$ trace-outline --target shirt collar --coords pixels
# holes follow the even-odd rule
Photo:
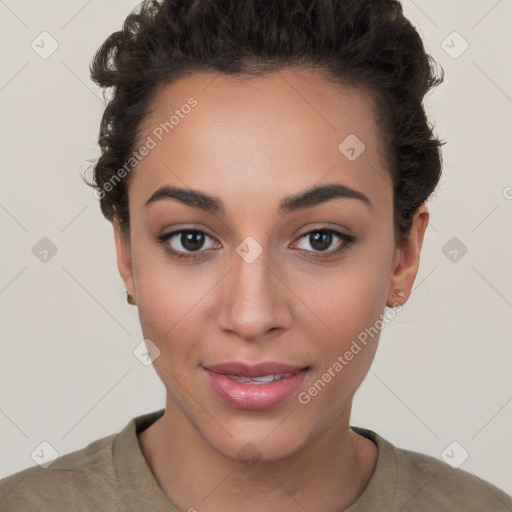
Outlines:
[[[363,492],[353,504],[347,508],[345,512],[366,512],[369,510],[379,510],[379,512],[392,512],[396,493],[397,483],[397,464],[394,446],[388,441],[384,439],[374,432],[370,430],[359,427],[351,426],[352,430],[373,442],[378,447],[378,453],[376,465],[374,471],[370,480]]]
[[[142,452],[137,436],[141,432],[150,426],[164,414],[165,408],[133,418],[119,434],[114,442],[113,451],[114,468],[121,488],[126,491],[123,495],[122,511],[130,512],[179,512],[179,510],[174,506],[158,483]],[[149,497],[146,503],[141,503],[141,497]]]
[[[113,445],[113,452],[114,468],[121,487],[127,491],[124,497],[123,510],[149,512],[180,512],[169,499],[158,483],[142,452],[137,435],[163,416],[165,409],[161,409],[156,411],[133,418],[119,434],[116,438]],[[392,511],[397,484],[397,464],[394,446],[373,431],[359,427],[351,426],[352,430],[373,442],[378,448],[377,462],[372,476],[366,488],[356,501],[345,512],[366,512],[370,510],[378,510],[382,512]],[[151,496],[151,500],[144,504],[139,504],[141,496]]]

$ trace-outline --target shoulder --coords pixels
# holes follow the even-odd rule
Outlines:
[[[512,512],[512,498],[506,493],[492,484],[460,468],[455,469],[448,464],[432,456],[398,447],[371,430],[358,427],[350,427],[357,433],[374,442],[378,448],[377,462],[372,476],[366,488],[360,497],[349,510],[356,512],[371,510],[411,512],[454,512],[458,511],[471,512]]]
[[[114,434],[94,441],[84,448],[57,458],[45,469],[39,466],[31,467],[13,474],[0,480],[0,512],[11,512],[23,510],[51,510],[55,512],[74,510],[96,510],[98,507],[103,510],[118,510],[117,506],[112,507],[115,501],[111,491],[116,479],[112,456],[113,446],[117,434]]]
[[[468,512],[485,510],[489,512],[507,512],[512,510],[512,498],[506,493],[497,487],[473,474],[459,468],[453,468],[445,462],[431,456],[402,448],[394,447],[397,471],[397,489],[396,498],[399,508],[406,510],[437,510],[442,511],[463,510]]]

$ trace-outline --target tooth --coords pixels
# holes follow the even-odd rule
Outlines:
[[[233,375],[225,375],[231,379],[243,383],[250,382],[257,385],[270,383],[285,378],[289,377],[293,375],[293,373],[287,373],[283,374],[269,375],[264,376],[254,377],[245,377]]]
[[[267,376],[253,377],[252,380],[258,382],[271,382],[276,379],[274,375],[269,375]]]
[[[228,377],[231,379],[241,382],[245,382],[250,381],[250,378],[243,377],[237,376],[233,376],[229,375]]]

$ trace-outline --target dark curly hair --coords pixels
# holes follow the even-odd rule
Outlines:
[[[412,216],[420,205],[427,200],[436,187],[441,175],[441,141],[435,137],[424,110],[423,99],[428,90],[444,81],[444,71],[436,75],[437,63],[425,51],[421,38],[413,25],[404,17],[401,3],[391,0],[160,0],[145,0],[125,19],[122,29],[110,35],[95,54],[90,69],[93,81],[112,93],[102,117],[99,135],[101,155],[94,167],[94,181],[86,183],[97,190],[103,215],[111,222],[116,220],[129,239],[129,216],[127,187],[131,173],[119,172],[135,150],[141,131],[141,126],[159,86],[170,83],[185,75],[200,71],[211,71],[240,76],[261,75],[293,66],[308,68],[336,83],[363,88],[370,93],[380,137],[384,144],[393,190],[395,244],[402,242],[410,233]]]

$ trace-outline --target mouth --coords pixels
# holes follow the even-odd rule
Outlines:
[[[301,384],[310,368],[309,366],[291,365],[274,362],[267,362],[251,365],[239,361],[219,364],[203,366],[203,370],[206,372],[209,384],[219,397],[226,403],[233,407],[240,409],[267,409],[276,406],[286,400]]]

